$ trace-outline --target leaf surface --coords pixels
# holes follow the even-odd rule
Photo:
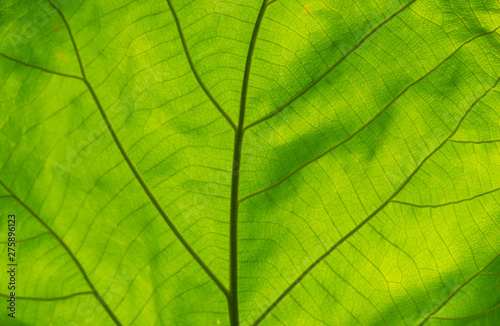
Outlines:
[[[2,313],[0,323],[8,325],[445,325],[495,325],[500,319],[500,36],[500,4],[496,1],[311,1],[273,0],[37,1],[2,1],[0,7],[0,204],[2,215],[16,214],[17,309],[15,320]],[[0,296],[7,296],[8,274],[2,272]],[[6,231],[0,246],[7,253]]]

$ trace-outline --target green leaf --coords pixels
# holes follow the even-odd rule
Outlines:
[[[404,1],[227,0],[83,1],[54,0],[24,1],[3,0],[0,4],[0,190],[2,268],[8,271],[8,214],[16,214],[15,289],[9,290],[10,274],[0,273],[0,294],[6,308],[12,291],[16,297],[15,319],[4,307],[0,320],[1,325],[495,325],[500,322],[500,149],[500,2],[491,0],[473,1],[418,0]]]

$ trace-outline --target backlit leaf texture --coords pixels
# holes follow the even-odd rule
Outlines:
[[[2,269],[7,269],[7,215],[16,214],[16,319],[7,316],[7,308],[0,315],[1,325],[497,325],[500,321],[500,168],[500,2],[493,0],[369,0],[139,0],[85,1],[54,0],[0,1],[0,193]],[[0,273],[0,294],[6,308],[8,273]]]

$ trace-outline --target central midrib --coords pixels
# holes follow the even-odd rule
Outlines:
[[[243,79],[240,104],[238,126],[235,132],[233,155],[233,162],[231,187],[230,220],[230,284],[228,300],[228,306],[231,326],[235,326],[239,325],[238,290],[238,251],[237,247],[238,241],[238,233],[239,187],[240,168],[243,138],[245,129],[244,124],[248,87],[253,56],[260,28],[267,6],[267,0],[263,0],[253,31],[247,55]]]

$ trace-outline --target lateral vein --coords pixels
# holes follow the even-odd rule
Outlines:
[[[59,301],[69,299],[78,296],[85,295],[94,294],[93,292],[89,291],[84,291],[86,292],[82,292],[74,293],[69,295],[58,297],[45,298],[41,297],[31,297],[17,296],[15,297],[16,299],[34,301]],[[1,293],[0,292],[0,297],[9,297],[8,295]]]
[[[51,234],[47,232],[43,232],[41,233],[31,237],[20,240],[17,240],[16,238],[16,243],[20,243],[27,242],[31,240],[33,240],[43,236],[46,235]],[[0,244],[7,244],[10,242],[6,241],[0,241]]]
[[[236,125],[222,107],[208,89],[204,83],[195,66],[193,61],[186,41],[176,12],[170,0],[166,0],[176,24],[177,29],[184,51],[192,72],[200,86],[211,101],[217,109],[223,116],[228,122],[235,131],[237,129]]]
[[[31,64],[25,62],[2,53],[0,53],[0,57],[1,56],[9,60],[25,66],[28,67],[43,71],[44,72],[64,77],[72,78],[80,80],[82,80],[82,78],[78,76],[63,73],[47,69],[46,68]]]
[[[500,143],[500,139],[496,140],[492,140],[478,141],[473,141],[455,140],[450,140],[450,142],[466,144],[485,144],[496,143]]]
[[[431,316],[430,318],[434,319],[445,320],[461,320],[475,317],[486,314],[490,312],[494,311],[500,308],[500,303],[499,303],[494,306],[488,309],[471,315],[459,317],[441,317]]]
[[[394,203],[420,208],[438,208],[461,203],[471,201],[478,198],[482,197],[500,190],[500,188],[497,188],[490,191],[482,193],[472,197],[456,201],[433,205],[422,205],[416,204],[400,201],[393,200],[392,202]]]

